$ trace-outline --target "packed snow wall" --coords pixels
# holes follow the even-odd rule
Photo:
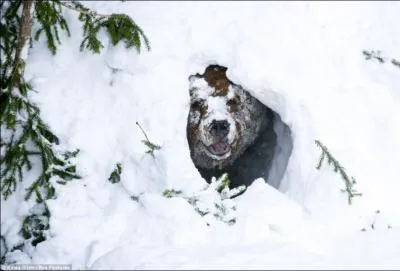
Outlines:
[[[333,2],[316,3],[288,2],[135,2],[89,1],[85,4],[102,14],[127,13],[141,26],[151,42],[151,51],[138,53],[120,44],[113,46],[106,32],[99,32],[104,47],[98,56],[78,49],[82,39],[82,25],[73,11],[65,13],[71,32],[71,37],[60,31],[61,44],[54,56],[48,51],[46,38],[42,36],[29,52],[25,76],[35,89],[29,96],[40,106],[43,119],[60,139],[61,144],[68,148],[82,150],[76,160],[82,179],[63,186],[57,184],[57,199],[47,202],[53,219],[49,222],[55,237],[38,245],[34,258],[37,263],[71,262],[82,269],[86,263],[86,248],[93,248],[98,240],[104,238],[107,248],[115,246],[119,239],[131,240],[121,233],[127,228],[134,238],[142,235],[141,229],[148,229],[148,239],[162,239],[166,221],[140,224],[134,232],[129,222],[142,222],[137,217],[129,218],[137,206],[129,197],[144,193],[161,195],[165,188],[195,191],[203,187],[204,182],[191,161],[185,132],[189,107],[188,75],[203,71],[211,61],[229,67],[227,75],[276,113],[290,130],[292,153],[284,155],[287,140],[282,142],[282,159],[287,161],[286,169],[275,167],[276,185],[281,192],[307,205],[314,217],[321,213],[322,223],[349,229],[348,219],[358,219],[358,215],[346,216],[345,212],[361,203],[368,215],[378,209],[389,218],[392,226],[400,223],[398,194],[400,154],[394,150],[400,149],[400,106],[398,66],[365,59],[362,50],[381,50],[386,57],[398,59],[398,28],[392,27],[398,21],[398,5],[390,2],[349,3]],[[21,238],[18,234],[23,220],[32,204],[24,202],[25,182],[11,199],[1,202],[2,229],[9,247],[19,244]],[[323,141],[351,174],[357,178],[357,188],[364,194],[348,206],[342,179],[328,166],[315,170],[319,153],[314,144],[315,138]],[[135,123],[140,123],[153,143],[162,147],[152,155],[146,154],[145,137]],[[113,185],[107,180],[117,163],[122,163],[121,185]],[[264,212],[264,206],[255,202],[248,209]],[[145,211],[156,217],[159,213],[149,207]],[[72,228],[80,228],[79,235],[70,235]],[[116,235],[103,235],[108,229]],[[165,214],[180,213],[178,208]],[[35,179],[28,175],[27,184]],[[160,226],[149,229],[148,225]]]
[[[274,115],[274,131],[277,137],[277,142],[268,181],[269,184],[294,199],[302,202],[306,196],[308,186],[312,180],[308,177],[314,172],[315,164],[318,154],[313,144],[315,136],[312,123],[312,118],[307,109],[301,105],[301,102],[281,89],[274,89],[267,84],[256,89],[249,83],[245,82],[249,79],[240,80],[238,76],[240,83],[245,86],[252,95],[273,111]],[[265,76],[264,82],[268,82],[267,75]],[[232,77],[234,77],[234,72],[232,71]]]
[[[227,56],[217,57],[213,58],[212,54],[205,54],[203,53],[191,59],[190,67],[191,74],[200,74],[210,65],[220,65],[228,67],[226,73],[228,78],[235,84],[239,85],[267,107],[272,110],[274,122],[273,129],[276,136],[276,141],[274,154],[267,183],[296,200],[303,201],[307,188],[311,181],[310,177],[314,171],[318,156],[314,143],[315,136],[314,134],[311,115],[307,109],[296,96],[291,93],[277,87],[271,85],[269,75],[262,70],[256,70],[250,66],[239,67],[235,65],[230,66],[229,64],[233,64],[232,59],[225,59]],[[256,74],[256,78],[251,77]]]
[[[383,164],[385,152],[398,145],[397,140],[372,149],[380,155],[369,156],[365,154],[365,146],[372,146],[382,129],[395,138],[398,133],[397,126],[378,125],[379,129],[370,128],[371,120],[395,120],[397,109],[393,102],[391,89],[374,77],[374,67],[362,57],[361,51],[374,45],[368,33],[358,27],[367,23],[372,27],[374,22],[363,22],[374,13],[374,5],[361,7],[352,4],[345,7],[335,3],[317,4],[254,3],[250,5],[239,2],[229,4],[128,2],[118,5],[106,2],[92,2],[91,6],[100,12],[127,12],[144,30],[151,41],[151,51],[138,53],[120,44],[113,46],[105,32],[100,35],[104,48],[99,55],[79,51],[82,28],[74,13],[65,13],[73,31],[71,38],[62,34],[63,43],[54,57],[48,51],[44,37],[35,43],[30,53],[26,76],[38,92],[31,95],[40,107],[44,119],[68,148],[82,150],[76,162],[84,178],[80,183],[104,185],[117,162],[123,163],[122,183],[129,193],[161,192],[166,188],[197,190],[205,184],[191,161],[185,132],[189,107],[188,76],[203,71],[209,64],[219,64],[228,67],[227,76],[275,112],[287,127],[274,127],[280,139],[287,137],[290,131],[292,149],[290,154],[288,140],[281,141],[279,153],[271,172],[274,177],[271,184],[290,197],[302,201],[309,198],[308,190],[319,197],[314,203],[326,202],[328,206],[334,190],[339,195],[344,182],[328,167],[316,172],[319,151],[314,144],[315,139],[322,140],[360,182],[360,188],[365,194],[376,195],[375,200],[384,204],[384,186],[375,186],[375,179],[384,174],[389,185],[396,186],[397,168]],[[154,158],[146,153],[146,147],[143,143],[144,136],[136,122],[142,126],[153,143],[161,146]],[[376,100],[376,89],[385,89],[379,96],[390,105],[383,110],[367,106]],[[332,8],[348,15],[338,22]],[[384,49],[390,54],[392,48],[389,43]],[[338,199],[346,204],[345,194]],[[227,16],[219,16],[222,8]],[[367,136],[360,142],[360,133]],[[385,172],[380,171],[381,167],[389,167]],[[172,16],[170,10],[176,11]]]
[[[255,179],[261,178],[276,189],[280,189],[282,179],[286,171],[293,147],[292,133],[287,124],[283,122],[279,114],[273,110],[266,104],[253,97],[246,89],[232,81],[226,76],[226,72],[229,68],[219,65],[210,65],[205,69],[204,74],[199,73],[189,76],[190,107],[187,120],[187,135],[192,161],[204,179],[209,183],[213,177],[217,178],[227,172],[231,188],[242,185],[247,186],[251,185]],[[277,109],[282,111],[283,105],[278,104]],[[268,103],[273,102],[277,98],[272,98]],[[285,101],[284,97],[279,100]]]

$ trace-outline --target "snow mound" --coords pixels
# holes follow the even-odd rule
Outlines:
[[[131,16],[151,40],[152,51],[139,54],[121,44],[113,47],[104,33],[100,36],[105,49],[98,55],[79,51],[82,29],[74,12],[66,12],[72,37],[61,36],[62,44],[53,58],[43,37],[31,48],[25,76],[38,92],[31,92],[31,98],[40,106],[42,116],[66,148],[81,150],[76,160],[82,179],[57,187],[57,197],[47,203],[51,214],[49,239],[39,244],[31,251],[18,252],[8,255],[21,263],[52,264],[72,264],[73,269],[132,269],[191,268],[195,269],[274,268],[399,268],[400,208],[399,186],[400,142],[400,84],[399,69],[389,62],[383,64],[364,59],[362,49],[379,49],[391,57],[399,59],[399,24],[400,4],[396,2],[185,2],[87,1],[86,5],[103,14],[123,12]],[[280,140],[271,172],[277,189],[257,179],[242,196],[236,197],[237,221],[232,227],[222,222],[210,226],[182,197],[167,199],[161,195],[165,189],[175,189],[189,194],[198,192],[206,184],[191,161],[186,135],[187,114],[189,110],[188,75],[202,72],[210,63],[228,67],[227,76],[273,110],[280,119],[273,129]],[[320,154],[314,143],[315,138],[321,140],[357,180],[357,187],[363,194],[349,207],[342,179],[325,164],[320,171],[315,169]],[[18,243],[18,226],[26,207],[12,199],[1,203],[2,233],[9,248]],[[107,179],[117,163],[124,165],[120,184],[111,184]],[[136,122],[146,131],[150,141],[162,147],[149,156],[142,141],[145,137]]]

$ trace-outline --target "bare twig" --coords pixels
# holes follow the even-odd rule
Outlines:
[[[150,141],[147,136],[145,132],[141,126],[140,126],[138,122],[135,123],[139,126],[139,127],[143,133],[146,138],[146,140],[142,140],[142,142],[148,147],[148,151],[147,149],[146,153],[150,153],[154,157],[153,152],[156,150],[162,149],[161,148],[160,146],[155,144],[151,142]]]
[[[144,130],[137,121],[136,123],[143,133],[146,138],[146,139],[149,143],[151,141],[148,139],[147,135]]]

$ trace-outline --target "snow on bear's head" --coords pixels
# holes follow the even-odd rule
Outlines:
[[[226,73],[227,68],[217,65],[210,65],[205,70],[203,75],[197,74],[189,77],[190,87],[189,85],[191,107],[188,115],[187,134],[192,159],[197,167],[209,169],[217,167],[221,169],[232,164],[253,142],[256,137],[263,126],[268,120],[264,119],[266,107],[253,97],[240,86],[233,83],[227,78]]]

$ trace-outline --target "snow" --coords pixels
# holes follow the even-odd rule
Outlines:
[[[102,14],[123,12],[131,16],[147,35],[153,48],[150,52],[129,50],[122,44],[113,47],[103,31],[100,36],[105,48],[99,55],[79,51],[82,29],[75,13],[65,12],[73,36],[60,35],[62,43],[54,57],[48,50],[43,36],[30,50],[25,75],[37,91],[30,96],[41,107],[42,117],[60,139],[64,148],[81,150],[76,159],[82,179],[56,186],[56,198],[48,201],[50,213],[50,238],[31,251],[14,251],[7,256],[10,262],[40,264],[72,264],[73,269],[275,269],[335,268],[340,269],[400,269],[400,201],[399,192],[400,136],[400,70],[389,62],[383,64],[363,58],[362,50],[381,50],[386,57],[400,59],[399,28],[400,3],[396,2],[132,2],[94,1],[84,3]],[[290,130],[281,125],[273,127],[280,141],[277,151],[283,160],[275,159],[272,170],[275,182],[280,183],[278,190],[258,179],[242,195],[233,199],[236,207],[236,223],[231,226],[215,219],[210,226],[183,197],[164,198],[161,193],[166,189],[182,190],[188,196],[199,192],[206,184],[191,161],[186,135],[186,126],[189,107],[189,75],[203,72],[209,64],[218,64],[228,67],[227,76],[276,112]],[[34,202],[21,202],[25,191],[21,188],[8,201],[1,200],[1,233],[5,236],[7,248],[19,243],[18,230],[24,216],[28,214]],[[348,206],[343,180],[326,164],[319,171],[315,169],[320,152],[314,143],[315,138],[321,140],[357,181],[355,188],[364,194]],[[140,141],[146,138],[135,122],[142,126],[152,143],[162,146],[152,156],[146,153],[146,146]],[[124,165],[120,184],[111,184],[107,179],[117,163]],[[27,176],[30,181],[35,175],[34,171]]]
[[[202,102],[205,104],[204,107],[207,108],[207,112],[200,126],[202,141],[208,143],[209,146],[214,142],[210,142],[210,139],[205,136],[206,134],[204,131],[205,127],[210,127],[212,121],[224,120],[228,122],[230,127],[235,127],[235,122],[233,118],[228,111],[228,108],[226,107],[227,101],[230,98],[234,95],[234,91],[230,85],[229,90],[227,96],[217,96],[215,97],[211,95],[214,91],[203,78],[195,78],[191,77],[193,78],[189,78],[189,89],[193,89],[194,94],[192,100]],[[232,143],[236,136],[236,130],[230,128],[227,136],[228,142]],[[194,114],[193,119],[188,119],[194,123],[197,123],[197,119],[199,118],[198,114]],[[216,155],[214,159],[221,159]],[[226,154],[230,156],[230,151]]]

